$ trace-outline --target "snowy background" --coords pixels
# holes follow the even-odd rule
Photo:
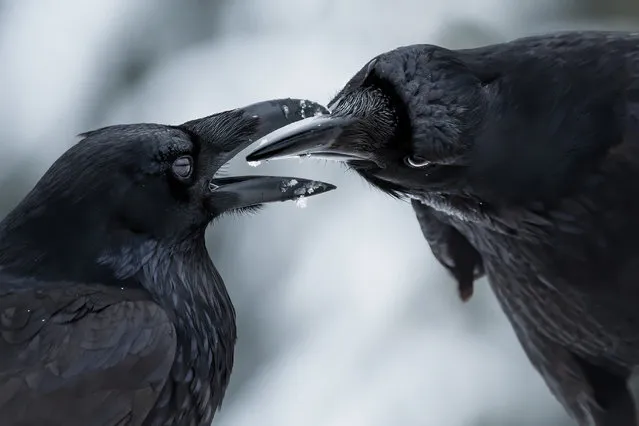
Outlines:
[[[327,180],[338,185],[339,190],[309,200],[306,210],[291,203],[271,205],[257,216],[223,218],[209,233],[209,247],[237,307],[239,326],[237,361],[228,396],[214,424],[228,426],[539,426],[571,424],[528,363],[485,281],[478,282],[474,299],[464,306],[458,301],[454,284],[434,261],[409,206],[378,193],[342,166],[312,161],[275,162],[254,170],[238,160],[231,169],[239,173],[291,174]],[[553,29],[584,28],[636,29],[639,7],[635,1],[501,0],[216,0],[0,0],[0,214],[6,213],[26,193],[56,157],[76,141],[75,134],[108,124],[142,122],[176,123],[268,98],[305,97],[325,103],[370,57],[403,44],[432,43],[453,47],[471,47]]]

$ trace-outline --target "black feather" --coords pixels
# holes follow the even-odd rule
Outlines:
[[[277,126],[301,119],[305,111],[319,106],[311,102],[289,99],[264,102],[173,126],[141,124],[111,126],[82,134],[84,138],[58,159],[19,205],[0,224],[0,425],[5,426],[123,426],[178,425],[208,426],[222,403],[232,372],[236,334],[235,311],[225,286],[205,247],[204,230],[214,219],[228,212],[256,212],[262,202],[293,200],[297,190],[313,183],[311,197],[335,187],[299,178],[240,176],[224,180],[215,176],[222,165],[259,136]],[[189,160],[187,173],[174,173],[173,162]]]
[[[348,164],[372,184],[389,193],[413,198],[413,206],[425,237],[435,256],[457,279],[461,295],[470,295],[473,280],[485,274],[530,360],[568,412],[582,426],[636,426],[637,418],[626,380],[639,362],[639,196],[639,91],[639,35],[619,32],[571,32],[523,38],[511,42],[464,50],[450,50],[430,45],[404,46],[376,57],[373,65],[364,66],[335,98],[343,111],[362,93],[377,89],[392,101],[384,113],[403,111],[408,120],[399,118],[391,136],[373,141],[359,139],[353,149],[375,151],[375,162],[352,161]],[[357,116],[380,116],[379,103],[358,107]],[[408,156],[432,162],[425,167],[411,167],[403,161]],[[349,146],[346,132],[339,143],[343,151]]]

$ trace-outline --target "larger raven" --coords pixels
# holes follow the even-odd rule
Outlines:
[[[471,49],[452,50],[432,45],[408,45],[379,55],[360,70],[329,104],[332,114],[300,121],[266,136],[270,142],[247,157],[253,161],[304,154],[342,160],[373,185],[396,197],[410,197],[421,228],[436,258],[457,278],[463,299],[471,296],[473,281],[485,274],[526,353],[558,400],[580,425],[611,426],[635,426],[637,422],[627,379],[639,361],[639,95],[639,34],[612,32],[564,32],[518,39],[511,42]]]
[[[225,212],[252,209],[266,202],[291,200],[332,190],[333,185],[296,178],[260,176],[220,176],[220,168],[244,148],[273,129],[321,111],[322,107],[309,101],[290,99],[267,101],[174,126],[154,124],[117,125],[89,132],[55,162],[24,200],[0,223],[0,425],[5,426],[152,426],[161,425],[208,426],[223,399],[232,370],[236,337],[235,312],[224,284],[207,253],[203,233],[210,222]]]

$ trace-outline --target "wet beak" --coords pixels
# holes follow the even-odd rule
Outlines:
[[[235,176],[213,179],[209,184],[210,195],[209,200],[212,209],[225,211],[258,205],[264,203],[283,201],[296,200],[324,193],[336,189],[334,185],[322,182],[292,177],[266,176]]]
[[[325,107],[315,102],[304,99],[287,98],[263,101],[240,108],[235,110],[248,120],[257,120],[257,125],[253,130],[251,135],[241,142],[224,156],[219,159],[223,160],[219,166],[235,157],[238,153],[247,148],[261,138],[285,126],[306,120],[307,118],[330,113]],[[219,113],[211,116],[187,122],[181,125],[199,136],[206,141],[212,130],[218,125]]]
[[[272,176],[244,176],[218,177],[214,176],[209,182],[209,192],[206,198],[207,209],[215,215],[231,210],[272,202],[294,200],[321,194],[337,188],[332,184],[300,178]],[[328,114],[328,110],[321,105],[310,100],[286,98],[259,102],[230,112],[242,115],[246,123],[252,126],[250,135],[240,141],[229,151],[217,156],[213,169],[216,175],[222,165],[226,164],[240,152],[255,143],[257,140],[283,126],[321,114]],[[199,136],[203,143],[216,144],[216,132],[220,119],[226,112],[187,122],[180,126]]]
[[[367,160],[360,154],[349,151],[336,145],[336,142],[342,133],[357,121],[357,118],[343,117],[337,117],[329,115],[320,115],[307,118],[280,128],[263,137],[258,145],[264,145],[245,157],[247,161],[251,162],[294,157],[302,157],[306,156],[334,160]]]

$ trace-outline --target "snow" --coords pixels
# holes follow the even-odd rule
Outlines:
[[[301,115],[302,119],[306,118],[306,100],[301,100],[300,103],[300,107]]]
[[[295,203],[298,208],[306,208],[307,206],[307,201],[306,197],[302,196],[301,196],[297,198],[296,197]]]
[[[322,189],[326,189],[326,185],[324,182],[316,181],[309,181],[305,180],[301,182],[296,179],[292,179],[283,182],[279,190],[284,193],[293,190],[293,194],[301,198],[302,197],[309,196],[313,194],[317,191]],[[303,203],[305,204],[305,200]]]
[[[432,425],[474,426],[483,418],[484,424],[514,424],[537,426],[560,423],[559,407],[528,362],[485,281],[479,282],[473,300],[463,306],[457,301],[456,286],[433,259],[409,206],[384,196],[336,163],[280,161],[261,165],[268,174],[323,180],[339,186],[336,191],[314,197],[313,208],[296,215],[291,203],[271,203],[258,215],[224,218],[213,225],[209,238],[210,252],[233,297],[240,326],[232,388],[214,422],[219,426],[342,426]],[[128,46],[162,39],[162,34],[187,32],[189,23],[168,21],[154,33],[137,33],[132,30],[154,19],[172,2],[109,0],[50,2],[25,0],[3,3],[0,16],[0,85],[4,96],[0,100],[4,165],[34,158],[40,173],[73,141],[73,135],[99,125],[138,122],[178,123],[267,99],[294,97],[327,103],[351,76],[375,55],[404,44],[438,43],[451,23],[460,18],[493,29],[509,39],[537,23],[521,12],[545,2],[527,0],[527,7],[508,0],[411,0],[291,1],[235,0],[216,13],[216,32],[208,38],[157,57],[150,72],[102,109],[97,108],[103,85],[119,67]],[[228,166],[228,174],[244,174],[252,169],[241,153]],[[301,208],[317,187],[310,185],[294,204]],[[300,181],[292,179],[283,191],[298,187]]]

